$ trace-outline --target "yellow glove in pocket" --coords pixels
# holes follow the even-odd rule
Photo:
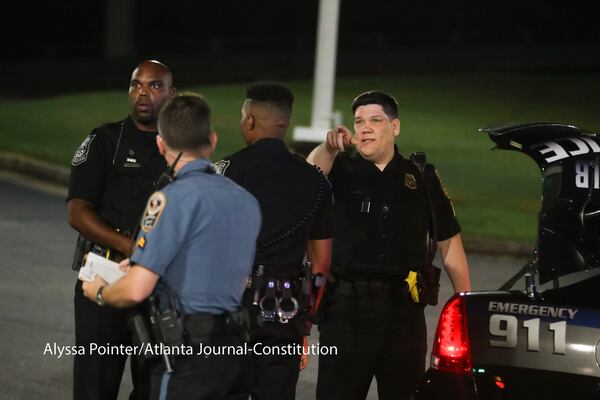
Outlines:
[[[408,287],[408,291],[410,294],[412,299],[415,303],[419,303],[419,294],[417,284],[417,273],[414,271],[410,271],[406,279],[405,280],[407,283]]]

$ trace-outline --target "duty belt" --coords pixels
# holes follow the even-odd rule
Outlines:
[[[125,257],[119,252],[109,247],[105,247],[101,245],[96,243],[92,243],[91,252],[101,256],[115,262],[121,262]]]
[[[119,262],[125,258],[122,254],[115,250],[90,241],[83,235],[79,234],[78,236],[72,263],[72,269],[78,271],[81,267],[84,261],[85,256],[88,252],[92,252],[108,259],[112,261]]]
[[[272,322],[277,321],[285,325],[300,312],[307,308],[307,299],[310,298],[310,287],[312,268],[312,264],[308,263],[308,265],[304,267],[307,272],[303,276],[292,278],[276,278],[266,275],[264,266],[260,265],[256,268],[256,272],[248,278],[247,289],[251,290],[251,295],[252,305],[259,308],[261,317],[263,322]]]
[[[197,313],[193,314],[187,314],[183,316],[183,322],[186,344],[195,345],[205,341],[212,336],[225,334],[225,328],[226,320],[224,315],[214,315],[206,313]]]
[[[249,322],[247,310],[241,308],[237,310],[218,315],[203,313],[186,314],[183,316],[184,338],[186,343],[190,345],[198,345],[199,343],[209,341],[211,336],[226,335],[238,335],[242,341],[249,341],[248,331],[249,327]]]
[[[396,304],[405,304],[410,298],[408,288],[405,281],[395,282],[387,282],[376,280],[360,280],[350,281],[339,279],[336,283],[335,292],[340,295],[353,298],[357,311],[375,311],[381,309],[386,302],[390,301]]]

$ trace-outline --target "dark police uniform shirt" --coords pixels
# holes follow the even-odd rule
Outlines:
[[[132,262],[142,265],[162,277],[169,287],[178,295],[184,314],[202,312],[217,314],[238,309],[244,291],[247,277],[250,273],[261,219],[258,201],[245,190],[228,179],[216,173],[207,159],[198,159],[183,166],[176,175],[176,180],[160,191],[153,193],[149,200],[141,222],[141,228]]]
[[[403,158],[395,148],[395,155],[382,172],[373,163],[364,159],[356,152],[343,152],[336,157],[328,178],[332,185],[335,202],[335,224],[332,271],[340,277],[351,280],[360,278],[373,279],[407,275],[409,269],[424,265],[426,257],[426,239],[429,226],[429,208],[421,174],[412,161]],[[437,177],[435,187],[431,194],[436,213],[439,241],[448,239],[460,232],[460,227],[455,216],[451,202],[436,172]]]
[[[100,216],[113,228],[123,231],[133,232],[138,223],[149,195],[154,191],[155,182],[166,167],[165,159],[159,154],[156,142],[156,132],[146,132],[138,130],[131,118],[129,117],[122,121],[103,125],[93,130],[76,151],[72,163],[69,191],[67,200],[78,198],[91,202]]]
[[[303,159],[290,153],[282,139],[265,138],[217,163],[217,169],[253,194],[259,201],[263,218],[263,224],[258,238],[255,265],[263,264],[272,276],[292,278],[300,274],[307,241],[332,238],[332,217],[333,219],[331,188],[327,182],[317,170]],[[292,234],[270,245],[269,241],[291,230]]]

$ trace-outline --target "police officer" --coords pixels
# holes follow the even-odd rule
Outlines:
[[[132,244],[131,234],[138,222],[148,196],[153,192],[155,181],[165,168],[165,163],[156,146],[157,122],[158,113],[162,105],[175,91],[170,70],[162,63],[151,60],[143,62],[136,67],[131,77],[129,92],[130,115],[123,120],[101,126],[93,130],[76,151],[72,163],[68,200],[69,224],[80,233],[74,263],[75,270],[80,267],[84,253],[88,250],[117,261],[128,255]],[[75,289],[75,327],[76,345],[88,347],[90,343],[130,344],[131,336],[126,323],[128,311],[103,308],[84,298],[81,289],[81,282],[77,281]],[[116,399],[127,355],[104,356],[76,355],[74,361],[73,399]],[[136,360],[132,359],[132,376],[134,387],[131,398],[146,399],[149,391],[149,375]]]
[[[263,218],[263,224],[258,238],[252,283],[244,296],[245,303],[254,313],[261,325],[254,328],[251,333],[252,344],[261,343],[266,346],[301,345],[306,331],[304,315],[288,318],[278,313],[285,304],[290,305],[289,298],[299,299],[302,295],[300,278],[303,274],[302,270],[305,253],[312,264],[314,274],[327,275],[331,256],[332,212],[332,201],[330,188],[324,177],[303,159],[290,153],[283,140],[290,121],[294,96],[288,88],[276,83],[263,82],[249,86],[241,111],[241,133],[248,147],[217,163],[217,169],[253,194],[259,201]],[[237,395],[228,398],[247,399],[249,391],[254,399],[264,400],[271,399],[283,400],[295,398],[295,388],[299,376],[300,352],[290,355],[253,355],[244,383],[239,387]],[[291,293],[285,289],[286,281],[293,287]],[[296,307],[286,307],[289,312]]]
[[[118,307],[127,307],[140,303],[151,294],[160,280],[173,294],[182,310],[186,345],[200,342],[214,347],[242,345],[239,335],[229,334],[226,329],[225,314],[238,309],[251,266],[261,219],[258,203],[248,192],[224,177],[215,173],[209,158],[215,147],[217,136],[210,128],[210,111],[207,103],[199,95],[183,94],[174,97],[166,103],[160,114],[157,142],[160,152],[175,171],[175,181],[151,196],[141,221],[141,230],[131,262],[132,266],[126,276],[111,285],[107,285],[101,278],[82,284],[87,299]],[[197,346],[191,355],[172,356],[173,372],[169,374],[161,362],[153,366],[151,399],[222,399],[230,389],[241,363],[241,357],[215,355],[206,357]],[[159,298],[167,294],[164,290],[158,293]]]
[[[408,290],[415,285],[410,280],[424,265],[429,256],[426,244],[431,220],[435,220],[438,244],[444,265],[456,292],[470,290],[467,262],[460,236],[460,229],[449,198],[437,174],[433,174],[433,181],[429,192],[417,166],[399,154],[394,142],[400,131],[397,102],[391,95],[377,90],[360,94],[352,104],[355,135],[342,125],[328,132],[326,141],[315,148],[308,157],[308,161],[322,167],[332,184],[335,201],[335,224],[332,268],[331,275],[338,279],[328,304],[324,323],[320,324],[320,345],[337,345],[338,356],[320,356],[317,389],[317,399],[364,399],[375,375],[380,399],[408,399],[424,373],[427,334],[422,303]],[[356,151],[343,151],[352,144]],[[427,196],[431,198],[431,208]]]

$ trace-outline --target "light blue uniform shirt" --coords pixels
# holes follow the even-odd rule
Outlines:
[[[175,181],[150,197],[142,221],[142,228],[139,234],[135,252],[131,258],[134,263],[139,264],[158,274],[178,296],[184,314],[202,312],[217,314],[234,310],[239,307],[245,287],[247,276],[251,273],[257,237],[261,222],[260,208],[256,199],[248,192],[224,176],[213,173],[210,162],[205,159],[199,159],[187,164],[178,171]]]

